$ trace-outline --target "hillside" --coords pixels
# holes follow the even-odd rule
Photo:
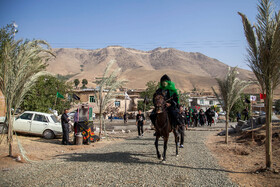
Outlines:
[[[137,88],[144,88],[147,81],[158,81],[163,74],[168,74],[176,84],[176,87],[184,91],[189,91],[195,88],[207,91],[211,91],[211,86],[216,85],[216,78],[224,77],[228,69],[229,66],[215,59],[206,56],[200,53],[191,53],[178,50],[171,48],[159,48],[149,51],[144,51],[116,46],[110,46],[105,48],[93,50],[60,48],[61,49],[52,49],[57,58],[49,61],[48,71],[54,74],[69,75],[73,75],[70,80],[87,78],[90,87],[96,86],[91,82],[97,77],[101,76],[108,62],[114,58],[116,61],[115,68],[119,67],[123,70],[121,76],[129,81],[126,87],[134,89]],[[249,80],[253,77],[253,73],[247,70],[242,69],[238,69],[240,78]]]

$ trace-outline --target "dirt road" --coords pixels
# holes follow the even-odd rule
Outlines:
[[[229,180],[228,175],[229,171],[222,169],[205,145],[204,141],[211,131],[186,131],[186,137],[185,148],[179,150],[179,156],[175,157],[175,148],[173,135],[171,135],[168,146],[167,155],[167,162],[164,164],[156,158],[156,152],[154,146],[154,142],[153,131],[147,131],[141,139],[136,136],[136,132],[132,132],[132,136],[124,141],[120,141],[114,144],[98,148],[93,148],[70,154],[62,154],[51,160],[44,161],[40,161],[12,169],[0,171],[0,186],[237,186]],[[159,143],[161,151],[163,142],[162,139]]]

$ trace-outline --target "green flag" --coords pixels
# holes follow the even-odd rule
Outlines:
[[[56,95],[59,99],[60,98],[64,99],[63,95],[61,95],[58,91]]]

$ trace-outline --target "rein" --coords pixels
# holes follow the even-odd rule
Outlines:
[[[162,111],[166,112],[166,119],[164,123],[164,126],[160,127],[158,124],[157,126],[159,130],[160,131],[161,131],[167,126],[169,118],[168,115],[167,108],[163,108],[165,109]],[[157,118],[156,120],[156,125],[157,123]]]
[[[164,126],[160,127],[157,123],[157,119],[156,118],[156,123],[154,124],[157,124],[157,127],[160,132],[168,125],[169,117],[168,116],[167,107],[165,107],[162,109],[162,113],[164,113],[165,111],[166,115],[166,119],[164,123]],[[168,98],[170,99],[165,100],[165,104],[163,105],[166,105],[166,102],[172,99],[173,97]]]

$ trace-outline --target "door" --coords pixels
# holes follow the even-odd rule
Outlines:
[[[46,117],[43,115],[39,114],[35,114],[35,115],[32,121],[31,128],[31,132],[34,133],[38,134],[42,134],[45,129],[46,129],[48,125],[48,121]]]
[[[33,113],[23,113],[22,115],[17,118],[14,122],[13,126],[14,130],[24,132],[30,132],[31,128],[31,122],[33,115]]]

